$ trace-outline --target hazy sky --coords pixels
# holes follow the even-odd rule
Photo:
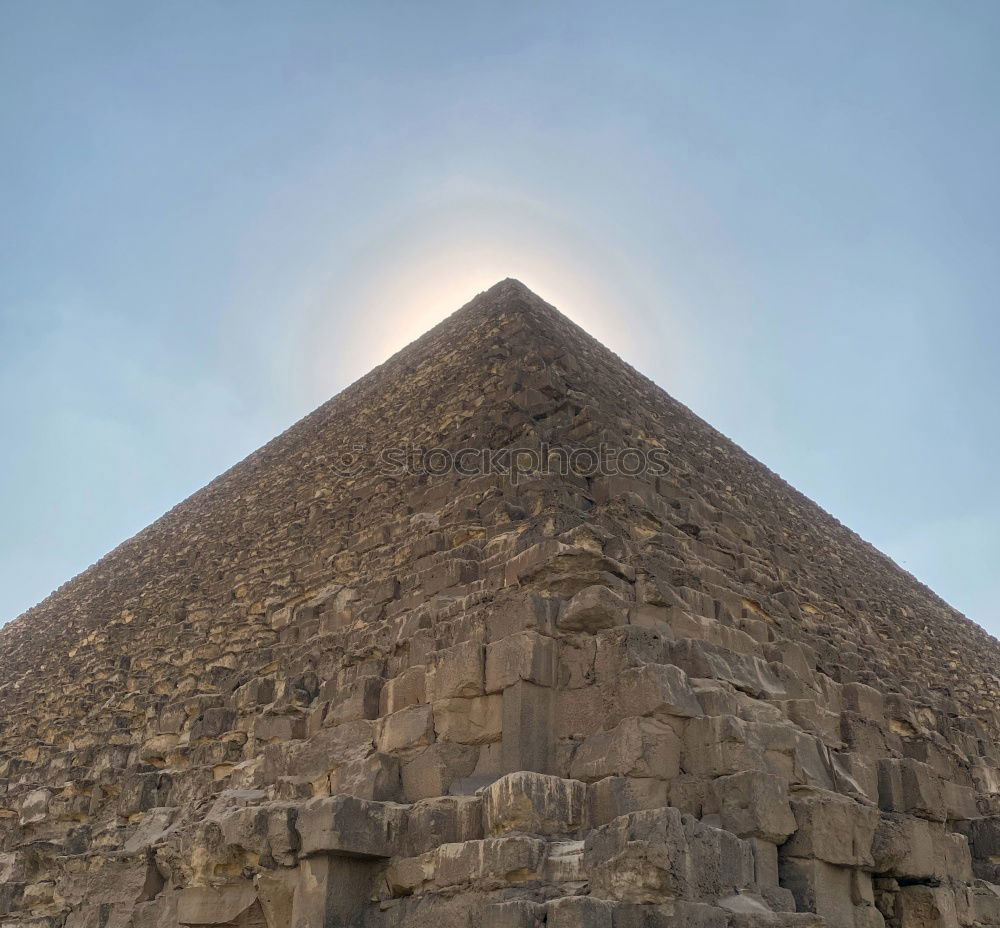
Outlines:
[[[993,633],[1000,633],[1000,415],[1000,170],[1000,3],[990,2],[813,2],[561,3],[105,2],[0,5],[0,622],[12,618],[498,278],[518,277]]]

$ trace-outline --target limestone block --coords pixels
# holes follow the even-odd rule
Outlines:
[[[502,696],[497,693],[471,698],[452,698],[439,700],[433,704],[435,732],[439,740],[453,741],[464,744],[483,744],[499,740],[502,728]]]
[[[576,593],[560,612],[557,621],[558,626],[566,630],[594,633],[598,630],[626,624],[628,620],[628,605],[618,594],[604,586],[594,585],[585,588]]]
[[[352,797],[335,796],[315,799],[303,804],[299,810],[296,826],[300,837],[300,853],[304,856],[320,853],[340,854],[362,858],[390,857],[400,853],[406,830],[406,816],[404,808],[393,804],[363,800]]]
[[[273,865],[291,866],[295,864],[299,842],[299,836],[295,826],[297,811],[297,805],[278,803],[269,803],[259,807],[252,806],[234,810],[220,820],[219,825],[225,843],[252,853],[257,858]]]
[[[739,654],[717,645],[691,638],[680,638],[668,644],[669,662],[683,669],[689,677],[722,680],[756,698],[777,698],[787,695],[787,690],[784,682],[777,672],[783,665],[773,665],[751,654]],[[785,673],[790,675],[786,668]]]
[[[265,705],[273,701],[275,697],[275,680],[271,677],[262,677],[255,678],[244,684],[234,691],[232,699],[233,705],[239,709],[248,709],[258,706]]]
[[[870,721],[878,723],[885,723],[885,701],[883,695],[879,690],[861,683],[848,683],[841,688],[841,696],[843,708],[854,712]]]
[[[280,777],[295,777],[311,781],[328,776],[331,770],[349,760],[364,758],[374,750],[375,723],[368,720],[360,720],[329,728],[323,728],[307,740],[266,746],[264,751],[261,774],[265,782],[274,782]]]
[[[592,826],[603,825],[622,815],[632,812],[658,808],[668,805],[669,793],[669,784],[663,780],[651,778],[639,778],[620,776],[610,776],[589,785],[589,821]]]
[[[898,880],[911,882],[954,879],[960,882],[972,882],[972,858],[966,836],[947,831],[944,825],[902,814],[883,813],[873,841],[874,868],[877,872],[890,874]]]
[[[776,776],[760,771],[744,771],[739,773],[715,779],[712,784],[719,810],[722,827],[741,837],[760,838],[773,844],[781,844],[798,827],[789,802],[787,786]]]
[[[137,903],[132,912],[132,928],[178,928],[177,908],[180,891],[164,891],[151,901]]]
[[[361,756],[349,757],[345,762],[337,765],[328,775],[328,790],[331,795],[342,794],[362,799],[381,801],[396,801],[400,799],[401,787],[400,757],[377,752]]]
[[[312,928],[316,926],[356,925],[361,923],[372,889],[374,869],[369,861],[328,854],[324,854],[302,860],[297,869],[298,880],[294,890],[290,928]],[[287,928],[282,923],[273,928]]]
[[[669,664],[667,645],[671,638],[669,630],[632,625],[626,625],[603,630],[592,639],[595,643],[594,678],[599,684],[615,683],[624,670],[649,664]]]
[[[388,715],[407,707],[426,702],[426,671],[424,665],[418,665],[407,669],[396,677],[385,682],[380,692],[379,715]]]
[[[483,825],[482,802],[480,796],[446,796],[417,802],[410,808],[403,852],[408,856],[416,856],[436,848],[442,844],[478,840],[485,837]]]
[[[407,761],[401,767],[402,788],[404,799],[411,802],[447,794],[453,781],[471,776],[475,770],[481,752],[477,745],[466,745],[448,741],[441,741],[430,745]]]
[[[529,900],[516,899],[504,902],[490,903],[484,907],[481,928],[541,928],[545,920],[545,910],[541,905]]]
[[[532,631],[524,631],[495,641],[487,646],[485,662],[485,688],[488,693],[496,693],[522,680],[543,686],[553,686],[555,682],[556,648],[554,640]]]
[[[570,772],[574,778],[590,782],[611,776],[654,777],[667,780],[676,777],[679,771],[682,743],[671,727],[661,720],[650,718],[628,718],[610,730],[596,733],[582,742],[574,753]]]
[[[682,758],[682,767],[686,772],[696,776],[709,777],[726,776],[749,770],[765,768],[763,752],[749,742],[751,735],[747,724],[735,716],[711,716],[692,719],[686,727],[684,734],[684,748]]]
[[[554,692],[551,688],[539,686],[522,680],[504,690],[502,696],[485,698],[501,700],[502,719],[501,724],[502,733],[500,763],[503,773],[524,770],[551,774],[554,764],[553,711],[554,705]]]
[[[950,888],[943,886],[935,887],[917,884],[901,887],[895,902],[896,922],[900,928],[953,928],[960,924],[958,909],[954,892]]]
[[[586,826],[588,809],[586,785],[578,780],[565,779],[533,772],[521,771],[505,775],[482,791],[484,826],[488,835],[500,835],[514,831],[540,835],[558,835],[569,834]]]
[[[150,809],[143,817],[140,823],[123,845],[123,849],[126,854],[134,854],[151,847],[160,842],[168,833],[177,812],[175,808],[164,807]],[[0,865],[0,883],[4,882],[2,875],[3,869]]]
[[[488,632],[490,641],[497,641],[525,630],[537,631],[542,634],[551,634],[554,629],[555,618],[559,610],[560,600],[555,597],[545,597],[533,592],[527,592],[501,599],[493,603],[486,611],[483,622]]]
[[[435,851],[435,869],[434,886],[439,889],[466,884],[475,884],[484,890],[536,880],[545,857],[545,842],[539,839],[517,835],[442,845]]]
[[[608,901],[587,896],[569,896],[549,901],[545,906],[545,928],[613,928],[613,904]]]
[[[557,738],[583,738],[603,729],[606,720],[605,711],[605,695],[600,687],[591,685],[573,689],[556,690],[553,697],[554,708],[553,717],[553,735]]]
[[[421,891],[427,883],[434,879],[435,871],[435,859],[433,853],[429,852],[418,856],[406,857],[392,859],[385,871],[384,878],[390,892],[394,897],[409,896]]]
[[[346,685],[332,699],[324,721],[325,725],[337,725],[361,719],[374,719],[380,716],[380,704],[383,681],[379,676],[364,676]]]
[[[134,773],[127,776],[122,783],[118,801],[118,814],[125,818],[148,811],[156,807],[168,805],[167,798],[170,792],[171,780],[170,775],[158,773]]]
[[[583,866],[584,840],[551,841],[548,845],[540,879],[547,883],[565,884],[574,883],[582,887],[587,881],[588,876]]]
[[[251,731],[252,737],[261,743],[274,743],[304,738],[307,730],[306,718],[297,711],[293,712],[268,712],[254,718]]]
[[[434,719],[431,706],[426,704],[402,709],[386,717],[379,722],[377,738],[377,745],[380,752],[411,756],[434,742]]]
[[[749,844],[727,832],[703,825],[673,807],[628,814],[590,832],[585,841],[584,866],[590,874],[591,894],[599,898],[609,898],[628,903],[662,903],[676,898],[711,899],[747,888],[753,882],[753,858]]]
[[[615,682],[604,685],[608,720],[613,724],[625,718],[636,716],[651,716],[691,718],[702,715],[701,708],[684,672],[677,667],[651,664],[624,670]]]
[[[252,883],[245,881],[216,887],[212,886],[195,886],[181,890],[177,905],[177,920],[182,925],[226,925],[234,922],[257,901],[257,893]]]
[[[267,928],[277,928],[291,924],[295,885],[299,878],[295,870],[269,871],[259,871],[255,876],[254,883],[260,905],[263,912]]]
[[[780,863],[781,885],[792,891],[798,911],[812,912],[822,917],[829,928],[855,928],[855,906],[852,895],[852,871],[848,868],[835,866],[824,861],[813,858],[801,858],[782,856]]]
[[[969,823],[968,830],[973,856],[978,860],[986,861],[996,858],[1000,858],[1000,815],[995,815],[976,820]]]
[[[979,818],[978,795],[974,788],[964,786],[946,779],[940,781],[946,820],[951,821],[973,820]]]
[[[432,654],[426,680],[428,699],[432,701],[455,698],[464,698],[480,696],[484,691],[484,647],[479,640],[471,640]]]
[[[795,857],[812,857],[840,866],[869,867],[873,864],[872,851],[873,838],[880,821],[879,811],[873,807],[863,805],[840,795],[821,790],[803,790],[792,793],[791,802],[797,830],[782,848],[783,855]]]
[[[974,888],[972,902],[972,924],[986,926],[1000,926],[1000,887],[989,883],[980,883]]]
[[[233,729],[236,719],[236,710],[224,707],[213,707],[205,710],[193,723],[190,730],[190,740],[192,744],[204,739],[216,739]]]
[[[944,799],[939,779],[930,766],[908,758],[900,759],[883,759],[878,761],[878,784],[880,809],[891,812],[903,812],[934,821],[944,821],[946,814]]]
[[[47,789],[36,789],[27,793],[21,805],[20,816],[20,822],[21,826],[35,824],[44,821],[47,816],[49,804],[52,798],[52,792]]]

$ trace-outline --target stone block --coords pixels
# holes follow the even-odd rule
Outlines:
[[[649,778],[638,778],[619,776],[612,776],[590,784],[589,791],[589,820],[592,826],[603,825],[622,815],[632,812],[664,807],[668,805],[669,795],[669,784],[664,780]]]
[[[344,926],[361,924],[364,912],[372,892],[374,869],[370,861],[327,854],[307,858],[299,863],[298,880],[293,895],[290,925],[294,928],[311,928],[315,926]]]
[[[409,802],[446,795],[453,781],[471,776],[476,768],[480,753],[479,747],[475,745],[466,745],[448,741],[440,741],[427,747],[404,763],[401,768],[401,782],[404,799]]]
[[[442,844],[479,840],[485,837],[483,825],[482,802],[480,796],[446,796],[417,802],[410,808],[403,852],[406,856],[416,856],[435,849]]]
[[[879,811],[873,807],[863,805],[840,795],[821,790],[803,790],[792,794],[791,803],[796,825],[796,831],[782,848],[782,854],[794,857],[813,857],[835,865],[857,867],[869,867],[873,864],[872,851],[873,838],[880,821]]]
[[[524,883],[537,879],[544,860],[546,846],[544,840],[518,835],[441,845],[435,852],[435,874],[433,885],[438,889],[470,884],[486,890]]]
[[[400,799],[401,786],[400,761],[398,757],[377,752],[361,756],[351,757],[330,772],[327,778],[330,795],[344,794],[362,799],[378,801],[396,801]]]
[[[48,807],[53,795],[51,791],[43,788],[30,791],[26,794],[21,806],[19,822],[23,826],[35,824],[44,821],[48,813]]]
[[[676,777],[679,771],[682,744],[675,732],[666,722],[652,718],[629,718],[607,731],[601,731],[584,740],[577,748],[573,756],[570,772],[574,778],[590,782],[612,776],[653,777],[668,780]]]
[[[841,696],[843,708],[854,712],[872,722],[885,723],[885,703],[883,695],[879,690],[861,683],[846,683],[841,690]]]
[[[704,825],[673,807],[628,814],[591,831],[585,840],[584,865],[590,875],[591,895],[630,903],[664,903],[677,898],[707,900],[735,893],[750,886],[753,881],[753,859],[750,845],[730,833]]]
[[[373,676],[364,676],[346,685],[332,699],[324,721],[325,725],[337,725],[361,719],[377,719],[380,715],[380,704],[383,679]]]
[[[839,867],[815,858],[782,857],[780,861],[780,884],[792,892],[798,911],[811,912],[821,916],[829,928],[855,928],[855,906],[852,895],[852,872],[849,868]]]
[[[545,597],[535,593],[527,592],[506,597],[491,604],[486,611],[484,621],[490,641],[496,641],[526,630],[536,631],[543,634],[551,634],[554,629],[555,618],[559,610],[560,602],[557,597]]]
[[[418,665],[407,669],[394,678],[385,682],[380,692],[379,715],[388,715],[407,707],[420,704],[426,702],[426,671],[424,665]]]
[[[944,825],[902,814],[883,813],[873,841],[873,868],[876,872],[890,874],[898,880],[907,882],[922,881],[943,881],[951,878],[961,882],[972,882],[972,858],[967,837],[947,831]]]
[[[520,681],[504,690],[502,696],[488,698],[502,699],[502,734],[500,763],[502,772],[513,772],[524,770],[550,774],[554,766],[553,712],[554,702],[554,692],[551,688],[539,686],[525,681]]]
[[[649,664],[624,670],[615,681],[604,686],[607,708],[606,717],[611,724],[632,716],[647,716],[693,718],[702,715],[702,710],[685,673],[675,666]]]
[[[880,808],[889,812],[903,812],[933,821],[944,821],[946,816],[945,802],[939,778],[932,768],[925,764],[908,758],[900,759],[883,759],[878,761],[878,787]]]
[[[182,925],[226,925],[236,922],[239,917],[257,901],[257,894],[252,882],[243,881],[218,887],[208,886],[189,887],[180,891],[177,906],[177,920]]]
[[[649,664],[669,664],[667,645],[672,637],[668,629],[629,625],[602,630],[593,640],[596,646],[594,660],[594,679],[600,684],[614,684],[624,670]]]
[[[691,678],[704,678],[724,681],[755,698],[777,698],[787,695],[785,683],[779,673],[783,665],[771,664],[754,655],[736,653],[718,645],[690,638],[680,638],[668,644],[668,658],[670,663],[680,668]],[[784,673],[790,676],[790,672],[784,667]]]
[[[485,670],[484,665],[484,646],[479,640],[471,640],[432,654],[428,668],[426,682],[428,699],[432,701],[447,699],[476,697],[484,693]]]
[[[959,913],[955,895],[951,888],[944,886],[932,886],[916,884],[901,887],[895,901],[895,917],[898,928],[955,928],[960,924]]]
[[[682,758],[682,767],[685,772],[702,777],[727,776],[749,770],[765,768],[763,752],[749,742],[751,737],[747,724],[735,716],[709,716],[693,719],[687,724],[684,734],[684,748]]]
[[[628,604],[616,593],[604,586],[594,585],[585,588],[576,593],[560,612],[557,621],[559,627],[566,630],[594,633],[602,629],[628,624]]]
[[[386,717],[379,722],[377,738],[377,745],[380,752],[411,756],[434,742],[434,719],[431,706],[425,704],[402,709]]]
[[[569,896],[549,901],[545,906],[545,928],[613,928],[613,905],[608,901],[587,896]]]
[[[483,911],[481,928],[541,928],[545,920],[545,911],[542,905],[529,900],[517,899],[509,901],[490,903],[485,906]]]
[[[554,640],[532,631],[524,631],[495,641],[487,646],[485,662],[485,688],[488,693],[496,693],[522,680],[542,686],[551,686],[555,685],[556,647]]]
[[[404,808],[387,803],[368,801],[352,797],[334,796],[311,800],[300,807],[296,825],[300,838],[300,852],[302,856],[317,854],[336,854],[361,858],[378,858],[391,857],[400,853],[406,833],[406,816]]]
[[[440,700],[433,704],[435,730],[438,740],[452,741],[464,744],[484,744],[499,740],[503,725],[503,697],[499,694],[491,694],[483,696],[468,698],[452,698]]]
[[[575,832],[586,826],[588,808],[587,785],[577,780],[565,779],[533,772],[521,771],[505,775],[482,791],[483,816],[486,833],[494,836],[516,831],[540,835],[563,835]]]
[[[712,784],[718,807],[722,827],[741,837],[760,838],[773,844],[780,844],[796,830],[797,824],[789,802],[787,786],[779,777],[760,771],[744,771],[739,773],[717,778]]]

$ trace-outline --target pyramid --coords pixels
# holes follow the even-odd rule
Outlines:
[[[0,927],[10,928],[175,928],[181,926],[492,928],[716,928],[1000,925],[1000,644],[517,282],[503,280],[0,631]]]

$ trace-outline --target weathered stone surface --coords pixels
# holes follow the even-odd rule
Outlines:
[[[918,584],[515,282],[506,280],[0,631],[0,928],[313,928],[317,926],[436,928],[901,928],[1000,924],[1000,646]],[[384,474],[380,466],[402,446],[445,456],[476,449],[536,458],[523,474],[439,468]],[[631,475],[541,467],[567,450],[630,448],[649,464]],[[337,463],[363,445],[374,458],[348,474]]]
[[[584,863],[591,876],[591,891],[595,896],[633,903],[659,903],[677,898],[698,900],[730,895],[749,886],[753,880],[753,861],[750,846],[730,833],[702,825],[674,808],[628,814],[592,831],[586,838]]]
[[[744,772],[717,778],[712,785],[717,799],[722,827],[742,837],[756,837],[774,844],[782,844],[799,826],[789,804],[787,788],[779,777],[760,771],[744,771]]]
[[[332,853],[358,857],[390,857],[399,852],[405,836],[406,820],[405,810],[392,804],[371,802],[350,797],[337,796],[313,800],[304,804],[299,811],[296,826],[300,836],[302,856],[307,856],[318,853]]]
[[[499,835],[513,831],[542,835],[561,835],[578,831],[586,826],[588,809],[586,784],[577,781],[523,771],[503,776],[482,792],[484,824],[488,834]]]
[[[795,834],[782,846],[782,853],[787,856],[818,859],[841,866],[869,868],[873,865],[872,844],[880,819],[879,810],[826,791],[811,790],[792,795],[791,803],[796,825]]]
[[[652,777],[667,780],[673,779],[679,773],[681,742],[672,728],[664,722],[650,718],[631,718],[625,720],[610,730],[593,735],[578,746],[573,756],[571,772],[575,778],[587,781],[598,780],[610,776]]]

